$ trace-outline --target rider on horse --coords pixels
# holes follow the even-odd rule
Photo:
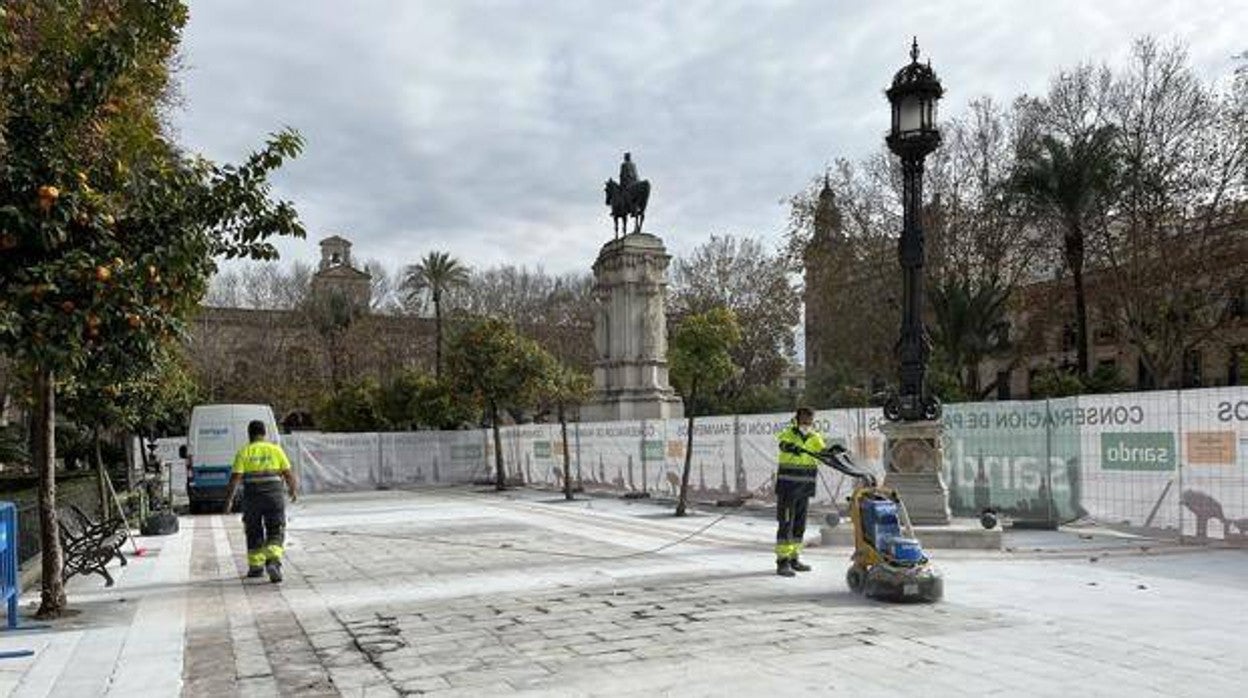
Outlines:
[[[636,166],[631,160],[631,153],[626,152],[623,156],[623,161],[620,166],[619,178],[622,191],[627,194],[629,190],[638,180],[638,176]]]
[[[610,179],[607,184],[607,205],[611,207],[617,236],[623,223],[624,231],[627,235],[627,217],[632,216],[636,221],[635,232],[640,232],[649,196],[649,181],[639,180],[636,166],[631,159],[631,154],[626,152],[619,171],[619,184]]]

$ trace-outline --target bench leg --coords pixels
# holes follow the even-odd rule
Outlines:
[[[113,555],[109,554],[107,555],[101,555],[95,558],[95,562],[89,571],[99,574],[104,578],[106,587],[110,587],[114,585],[114,580],[106,567],[107,563],[111,561]]]

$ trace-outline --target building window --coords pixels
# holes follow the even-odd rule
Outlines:
[[[1006,370],[997,372],[996,384],[997,400],[1011,400],[1011,371]]]
[[[788,378],[788,386],[790,390],[796,390],[798,382],[796,378]]]
[[[1202,362],[1201,352],[1197,349],[1187,351],[1184,357],[1182,381],[1183,387],[1200,387],[1202,384]]]

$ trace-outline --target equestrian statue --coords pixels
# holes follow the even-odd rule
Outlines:
[[[650,183],[646,180],[639,180],[636,167],[631,158],[631,154],[626,152],[620,165],[619,180],[610,179],[605,183],[606,203],[610,208],[614,224],[615,239],[619,239],[622,229],[624,234],[628,234],[628,217],[633,217],[635,221],[634,233],[641,232],[650,191]]]

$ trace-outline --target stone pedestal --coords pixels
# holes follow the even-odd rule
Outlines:
[[[667,344],[665,302],[667,269],[670,259],[660,238],[646,233],[636,233],[605,243],[594,265],[596,310],[594,324],[595,358],[593,375],[595,387],[594,397],[581,410],[582,421],[607,421],[678,418],[683,415],[682,402],[670,386],[666,358]]]
[[[942,424],[937,421],[916,421],[912,422],[886,422],[880,427],[886,439],[884,459],[885,471],[884,484],[897,490],[901,496],[911,520],[916,525],[947,525],[950,521],[950,509],[948,503],[948,489],[942,474]]]

